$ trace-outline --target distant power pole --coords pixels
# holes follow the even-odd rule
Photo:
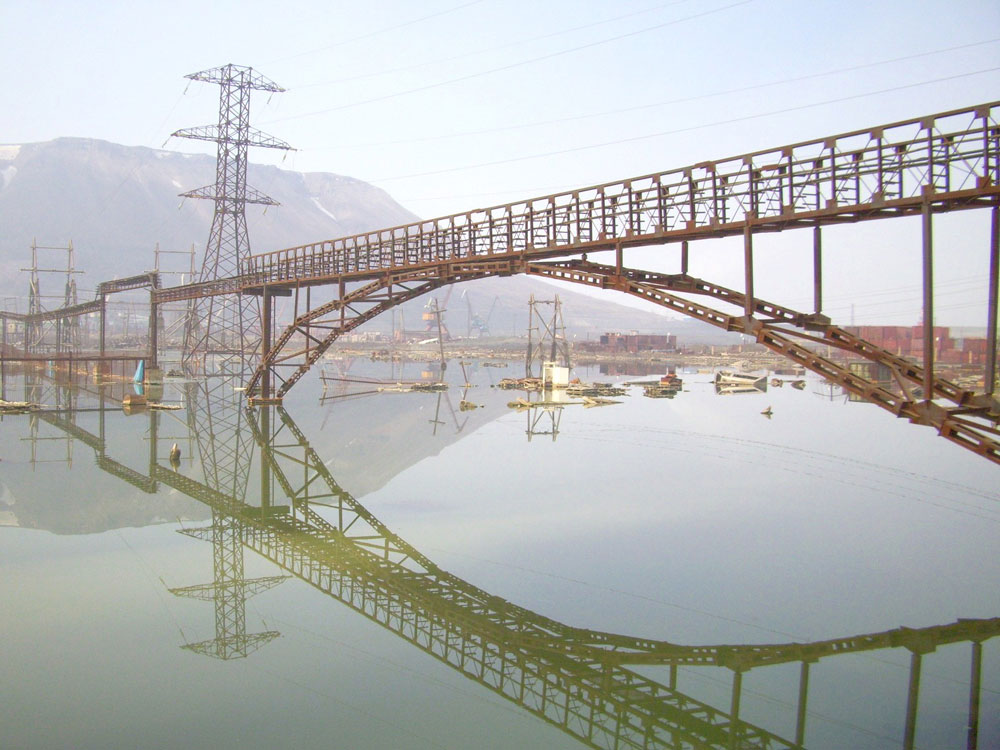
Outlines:
[[[192,80],[218,84],[220,88],[219,124],[178,130],[172,136],[217,142],[216,184],[180,194],[184,197],[214,200],[215,208],[211,229],[198,282],[204,282],[238,275],[241,262],[250,255],[250,245],[246,226],[245,207],[248,203],[275,207],[276,201],[246,184],[248,146],[291,150],[288,144],[251,127],[248,119],[251,91],[284,92],[283,88],[248,67],[229,64],[185,76]],[[226,295],[191,301],[188,311],[184,335],[184,363],[191,363],[210,354],[237,356],[241,359],[253,354],[259,339],[260,306],[256,296]]]

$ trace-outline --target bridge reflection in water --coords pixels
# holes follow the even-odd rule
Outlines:
[[[390,530],[338,484],[303,433],[284,409],[245,410],[233,395],[233,380],[219,379],[188,384],[187,405],[191,443],[198,443],[203,479],[167,462],[158,413],[149,412],[150,441],[148,473],[134,471],[106,454],[103,400],[99,436],[76,426],[71,412],[42,413],[40,418],[96,450],[100,468],[151,494],[163,484],[209,506],[213,525],[201,530],[182,529],[182,533],[213,542],[214,582],[170,591],[216,603],[216,638],[184,647],[220,659],[244,658],[279,634],[273,631],[246,634],[245,599],[293,575],[588,746],[603,748],[793,748],[806,746],[810,668],[819,660],[867,651],[904,648],[911,653],[906,713],[898,718],[903,747],[915,746],[922,660],[939,646],[962,642],[971,643],[967,747],[977,747],[983,642],[1000,634],[1000,618],[968,620],[919,629],[902,628],[808,643],[685,646],[661,640],[575,628],[511,603],[445,571]],[[794,736],[785,737],[740,717],[743,676],[749,671],[792,663],[800,664],[798,691],[793,704]],[[728,705],[712,705],[683,692],[678,683],[678,667],[725,667],[732,679]],[[249,580],[243,578],[243,548],[251,549],[275,564],[284,574]],[[252,453],[260,453],[260,505],[246,503]],[[665,667],[663,682],[641,674],[634,667]]]

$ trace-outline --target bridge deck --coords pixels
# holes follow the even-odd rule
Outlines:
[[[928,201],[937,212],[994,204],[1000,192],[1000,102],[968,108],[619,181],[372,232],[255,255],[244,264],[239,286],[322,283],[333,277],[366,278],[383,271],[416,265],[507,256],[538,260],[588,252],[742,234],[746,227],[759,232],[917,214]]]

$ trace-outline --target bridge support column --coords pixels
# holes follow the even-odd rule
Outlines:
[[[914,746],[919,693],[922,654],[915,650],[911,655],[911,661],[907,704],[903,746],[905,750],[913,750]]]
[[[814,227],[813,238],[813,270],[814,302],[814,311],[817,315],[822,313],[822,240],[821,227],[818,225]]]
[[[102,359],[105,355],[106,341],[106,296],[101,294],[100,302],[99,345],[99,352]]]
[[[749,318],[753,313],[753,234],[750,230],[749,222],[743,229],[743,272],[745,280],[745,293],[743,301],[743,314]]]
[[[149,467],[148,472],[149,476],[153,476],[158,460],[158,440],[159,412],[155,409],[149,409],[150,432],[149,447]]]
[[[933,401],[934,338],[933,293],[933,266],[932,217],[930,200],[925,198],[922,208],[922,254],[923,276],[923,356],[924,378],[924,401]]]
[[[995,390],[997,355],[997,339],[998,285],[1000,285],[1000,206],[994,206],[991,212],[991,240],[989,270],[989,290],[987,328],[987,351],[985,379],[985,391],[986,395],[992,395]]]
[[[681,242],[681,272],[684,276],[688,274],[689,256],[689,244],[687,240]]]
[[[974,641],[972,645],[972,656],[968,721],[967,744],[968,750],[976,750],[978,746],[979,714],[980,705],[982,646],[981,642]]]
[[[271,411],[270,406],[266,406],[260,410],[260,427],[264,442],[260,445],[261,461],[261,508],[264,512],[271,507],[271,466],[265,452],[270,450],[272,438],[270,423]]]
[[[809,683],[809,662],[803,661],[801,665],[796,727],[795,742],[796,745],[804,745],[806,715],[807,711],[808,681]]]
[[[262,334],[261,355],[262,361],[269,353],[271,348],[272,314],[273,298],[265,285],[262,295]],[[270,399],[272,395],[271,388],[271,374],[270,367],[265,367],[262,372],[261,381],[261,390],[260,394],[262,399]]]
[[[157,324],[158,318],[158,304],[152,301],[152,290],[151,295],[149,317],[149,347],[147,367],[158,368],[157,360],[158,342],[158,328]]]
[[[730,750],[734,750],[740,746],[739,738],[740,732],[740,724],[739,715],[742,684],[742,672],[736,669],[733,674],[730,714],[729,739],[728,745]]]

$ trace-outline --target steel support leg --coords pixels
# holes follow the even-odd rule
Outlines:
[[[264,360],[270,352],[271,348],[272,312],[272,304],[273,298],[269,293],[266,285],[263,290],[262,299],[262,328],[261,359]],[[267,399],[271,397],[271,368],[268,366],[263,368],[261,379],[261,388],[260,393],[262,398]]]
[[[914,746],[919,693],[920,677],[922,655],[914,651],[911,655],[911,660],[908,695],[903,745],[905,750],[913,750]]]
[[[930,202],[925,200],[922,209],[922,254],[923,276],[923,332],[924,400],[929,401],[933,399],[934,341],[933,290],[933,271],[932,218]]]
[[[158,462],[158,425],[159,415],[158,410],[152,409],[149,412],[150,423],[149,454],[149,468],[148,475],[154,476],[154,468]]]
[[[157,324],[158,316],[158,305],[151,301],[150,304],[149,330],[149,350],[148,354],[149,366],[155,368],[157,367],[158,334],[158,328]]]
[[[740,745],[738,739],[740,732],[740,726],[739,715],[742,681],[742,672],[737,670],[733,674],[730,716],[729,749],[734,750]]]
[[[821,227],[817,225],[814,229],[813,236],[813,276],[814,298],[814,310],[816,314],[822,313],[822,236]]]
[[[972,643],[972,655],[969,706],[967,741],[967,750],[977,750],[978,746],[979,716],[981,684],[982,650],[982,643],[977,641]]]
[[[684,276],[688,274],[689,258],[689,244],[687,240],[681,242],[681,272]]]
[[[987,350],[985,380],[985,391],[986,395],[992,395],[995,389],[997,358],[997,325],[998,303],[998,286],[1000,286],[1000,207],[994,206],[991,212],[991,237],[989,271],[989,289],[987,325]]]
[[[100,307],[100,319],[99,342],[99,351],[102,361],[105,355],[106,341],[106,296],[101,294]]]
[[[802,662],[800,673],[800,680],[798,700],[797,717],[795,740],[796,745],[804,745],[806,715],[807,711],[808,684],[809,680],[809,662]]]
[[[5,316],[0,319],[0,325],[2,325],[2,342],[0,342],[0,400],[6,400],[6,375],[5,371],[7,340],[7,330],[8,322]]]
[[[745,277],[745,290],[744,313],[748,318],[752,316],[753,312],[754,295],[753,280],[753,245],[751,229],[748,223],[744,228],[744,255]]]
[[[271,466],[265,452],[270,450],[272,437],[270,424],[271,406],[265,406],[260,411],[260,425],[263,442],[260,447],[261,455],[261,508],[266,509],[271,507]]]
[[[669,670],[669,685],[670,689],[675,690],[677,685],[677,671],[678,669],[676,664],[671,664]]]

